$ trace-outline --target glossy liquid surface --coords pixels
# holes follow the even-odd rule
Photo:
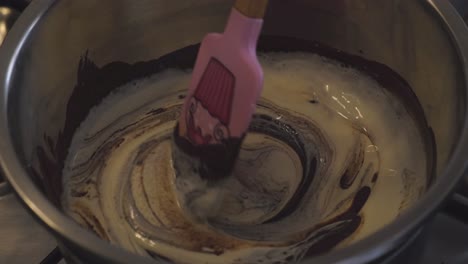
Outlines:
[[[189,172],[178,172],[174,170],[171,138],[190,77],[190,71],[170,69],[121,87],[95,108],[75,134],[64,170],[62,204],[67,214],[102,238],[136,253],[149,256],[162,263],[166,261],[177,263],[278,263],[298,261],[305,256],[325,253],[336,247],[348,245],[365,237],[389,223],[424,194],[428,185],[428,158],[424,127],[408,105],[404,105],[398,97],[364,73],[333,60],[312,53],[262,53],[260,59],[265,75],[264,91],[248,135],[245,139],[232,176],[208,200],[216,199],[218,207],[205,222],[194,221],[180,206],[181,202],[190,203],[190,197],[181,197],[178,189],[191,187]]]

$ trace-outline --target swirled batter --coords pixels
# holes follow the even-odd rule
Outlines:
[[[424,193],[428,184],[427,148],[420,123],[397,96],[360,71],[342,65],[336,61],[313,54],[294,52],[261,54],[260,60],[265,72],[264,92],[249,132],[244,142],[232,176],[222,185],[218,208],[211,213],[206,221],[195,221],[181,207],[181,203],[190,204],[191,197],[180,197],[179,189],[191,187],[189,172],[174,171],[172,135],[190,77],[190,71],[170,69],[121,87],[95,108],[75,134],[64,170],[64,190],[62,204],[67,214],[102,238],[136,253],[150,257],[162,263],[273,263],[295,262],[306,256],[324,253],[338,246],[348,245],[369,235],[393,220]]]

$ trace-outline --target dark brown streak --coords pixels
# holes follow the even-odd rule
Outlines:
[[[310,247],[305,256],[312,256],[325,253],[332,249],[342,241],[354,233],[358,229],[361,224],[362,218],[359,214],[371,195],[371,187],[365,186],[360,189],[356,194],[350,207],[346,211],[316,228],[313,230],[318,230],[330,225],[342,222],[342,224],[331,230],[325,230],[308,239],[310,240],[314,240],[319,237],[323,237],[319,241],[315,243]]]
[[[358,135],[358,139],[355,146],[356,151],[351,155],[351,160],[345,172],[342,176],[340,180],[340,187],[343,189],[347,189],[351,187],[362,168],[364,161],[365,152],[364,147],[361,140],[360,135]]]

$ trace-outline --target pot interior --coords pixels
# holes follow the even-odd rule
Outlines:
[[[113,78],[104,80],[101,75],[110,65],[123,68],[143,64],[200,42],[207,32],[222,32],[232,1],[205,0],[181,1],[141,0],[137,2],[129,0],[74,1],[63,0],[57,2],[44,14],[28,36],[19,54],[8,91],[8,112],[11,135],[19,158],[29,169],[32,178],[39,188],[45,192],[52,203],[60,207],[62,169],[73,134],[92,108],[121,84],[143,76],[137,75],[124,75],[114,78],[119,72],[106,73]],[[310,0],[271,0],[265,21],[263,32],[267,44],[279,39],[291,39],[317,43],[386,65],[407,81],[419,101],[429,126],[433,133],[435,178],[431,180],[435,185],[441,177],[454,177],[440,174],[451,158],[452,150],[457,144],[465,116],[465,83],[458,52],[440,19],[421,1],[378,0],[332,1]],[[193,52],[179,55],[175,63],[186,65],[194,62]],[[93,89],[84,89],[81,82],[94,83]],[[277,47],[288,47],[284,43]],[[88,72],[82,76],[85,67]]]

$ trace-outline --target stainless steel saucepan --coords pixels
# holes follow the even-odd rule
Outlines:
[[[223,0],[34,0],[17,22],[0,50],[0,161],[8,180],[26,206],[55,236],[69,260],[84,263],[151,263],[151,260],[134,255],[102,241],[64,215],[57,204],[60,194],[60,170],[50,164],[65,156],[70,137],[91,107],[104,97],[106,93],[87,93],[76,88],[80,57],[87,53],[98,66],[117,61],[132,63],[154,59],[173,51],[199,42],[207,32],[221,31],[233,1]],[[468,30],[459,16],[447,0],[272,0],[265,22],[264,34],[291,37],[321,42],[337,49],[388,65],[409,82],[422,105],[428,121],[433,130],[437,147],[437,176],[431,188],[418,203],[390,224],[367,238],[352,245],[312,259],[306,259],[303,263],[350,263],[385,262],[421,234],[425,224],[450,194],[466,170],[468,157],[467,97],[468,85]],[[71,97],[80,97],[86,103],[79,105],[69,103]],[[75,118],[74,122],[66,121],[67,116]]]

